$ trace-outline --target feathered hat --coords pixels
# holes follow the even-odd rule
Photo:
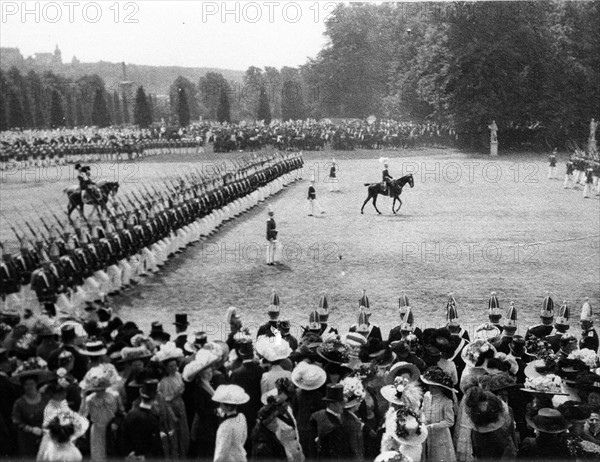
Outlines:
[[[555,320],[555,324],[560,325],[566,326],[568,327],[569,325],[570,311],[567,300],[563,300],[563,303],[558,312],[558,316]]]
[[[362,305],[359,309],[359,313],[357,323],[357,327],[356,331],[360,333],[368,333],[369,329],[369,323],[367,314],[365,309]]]
[[[496,295],[496,292],[492,292],[489,300],[488,305],[489,316],[490,320],[495,320],[497,323],[501,319],[502,315],[500,308],[498,299]]]
[[[329,316],[329,312],[328,301],[324,292],[320,297],[319,302],[318,310],[320,321],[323,322],[327,322]]]
[[[362,289],[362,296],[359,301],[359,308],[364,308],[366,313],[369,315],[370,313],[370,305],[369,300],[366,294],[366,289]]]
[[[316,309],[311,312],[309,316],[309,320],[308,331],[316,332],[320,332],[321,326],[319,313]]]
[[[539,315],[543,318],[553,318],[554,316],[554,304],[553,300],[550,296],[550,292],[548,290],[546,298],[545,296],[542,309]]]
[[[410,304],[404,290],[403,290],[401,295],[399,299],[399,312],[401,315],[405,314],[409,309],[410,311]]]
[[[517,311],[514,305],[514,302],[511,301],[510,305],[506,313],[506,317],[503,328],[504,327],[505,328],[517,327]]]
[[[593,321],[592,318],[592,310],[591,306],[589,302],[589,297],[587,297],[581,308],[580,322],[581,321]]]
[[[271,294],[269,307],[268,309],[268,313],[271,314],[280,313],[280,300],[278,295],[275,290],[276,289],[273,289]]]

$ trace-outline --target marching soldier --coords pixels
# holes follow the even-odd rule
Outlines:
[[[275,261],[275,253],[277,242],[277,238],[278,232],[276,228],[276,224],[274,218],[273,219],[274,214],[273,210],[269,206],[268,214],[269,218],[267,221],[267,230],[266,234],[267,244],[267,265],[274,265]]]
[[[599,336],[593,326],[592,309],[587,297],[586,300],[582,306],[580,318],[580,323],[582,330],[581,339],[579,345],[579,349],[589,349],[596,353],[598,352],[599,344]]]
[[[525,340],[528,341],[533,336],[539,339],[543,339],[552,333],[554,316],[554,304],[549,292],[548,293],[544,300],[542,309],[540,313],[541,323],[533,326],[528,329],[525,336]]]
[[[556,157],[557,149],[555,148],[552,153],[549,157],[548,179],[556,179]]]
[[[568,189],[569,184],[572,179],[573,172],[574,170],[574,165],[573,163],[570,159],[566,164],[566,171],[564,183],[563,185],[564,189]]]
[[[337,175],[337,165],[334,158],[333,160],[332,158],[332,165],[330,169],[329,176],[329,191],[332,192],[339,192],[339,187]]]
[[[594,181],[593,178],[593,169],[588,167],[585,171],[585,185],[583,193],[583,197],[586,198],[590,198],[590,195],[592,187]]]
[[[31,288],[36,294],[38,301],[41,305],[48,303],[54,304],[57,300],[58,284],[57,278],[51,268],[52,263],[46,252],[42,250],[41,255],[41,266],[32,273],[31,282]]]

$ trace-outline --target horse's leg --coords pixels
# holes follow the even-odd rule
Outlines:
[[[371,198],[372,197],[370,192],[368,192],[368,196],[366,200],[364,202],[361,208],[361,214],[364,214],[364,210],[363,212],[365,206]]]
[[[382,214],[381,213],[378,209],[376,205],[377,199],[377,194],[375,194],[373,198],[373,205],[376,210],[378,214]]]
[[[68,207],[67,210],[67,214],[69,221],[72,221],[71,215],[75,207],[74,206],[71,200],[69,199]]]
[[[396,213],[395,208],[395,206],[397,198],[398,197],[394,196],[392,206],[392,211],[394,215]]]
[[[401,205],[402,207],[402,202],[400,198],[401,197],[398,197],[399,205],[397,211],[400,211]]]

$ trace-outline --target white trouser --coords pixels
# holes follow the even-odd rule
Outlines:
[[[122,283],[122,270],[116,265],[110,265],[107,269],[107,274],[110,280],[110,289],[109,293],[120,291]]]
[[[332,192],[339,191],[339,187],[338,180],[337,178],[329,178],[329,191]]]
[[[590,196],[591,191],[591,187],[592,185],[590,183],[586,183],[583,192],[583,197],[585,198],[589,198]]]
[[[266,257],[266,262],[267,264],[276,262],[275,261],[275,252],[277,244],[277,240],[271,240],[267,242]]]
[[[555,179],[556,177],[556,172],[557,168],[555,167],[549,167],[548,170],[548,179]]]
[[[324,212],[323,210],[316,199],[309,199],[308,202],[308,214],[310,215],[314,215],[315,211],[315,206],[320,214]]]
[[[571,181],[571,175],[567,174],[565,176],[563,187],[564,185],[564,189],[567,189],[570,181]]]

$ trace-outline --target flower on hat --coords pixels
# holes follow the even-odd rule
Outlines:
[[[56,374],[58,378],[57,382],[60,387],[64,389],[68,388],[70,384],[70,382],[68,379],[68,373],[66,369],[64,368],[61,368],[57,369]]]
[[[597,367],[598,363],[598,357],[596,353],[590,349],[585,348],[580,350],[577,350],[569,354],[567,359],[572,360],[579,360],[583,362],[589,369]]]
[[[542,392],[557,393],[562,393],[562,379],[558,376],[554,374],[548,374],[548,375],[530,378],[527,378],[525,382],[525,388],[531,390]]]
[[[39,370],[43,370],[47,369],[47,362],[40,357],[30,357],[18,367],[14,373],[15,375],[23,373],[28,371]]]
[[[150,353],[154,353],[156,349],[156,345],[153,340],[149,337],[147,337],[142,334],[136,334],[131,338],[130,342],[133,348],[145,347]]]
[[[464,348],[464,353],[463,358],[467,361],[473,364],[476,364],[480,356],[488,351],[492,347],[490,343],[486,340],[482,339],[475,340]]]
[[[36,338],[32,333],[28,332],[27,332],[18,340],[16,344],[16,348],[22,350],[26,351],[33,347]]]
[[[343,379],[340,383],[344,388],[344,395],[348,403],[354,400],[363,401],[366,395],[364,387],[360,379],[356,377],[351,376]]]
[[[349,362],[349,348],[345,345],[337,338],[333,338],[324,342],[318,347],[317,351],[319,355],[323,357],[327,360],[332,362],[341,364]]]
[[[103,364],[91,368],[86,374],[79,386],[84,390],[88,390],[90,391],[100,389],[105,389],[117,384],[120,382],[120,378],[116,370],[112,364]]]
[[[176,347],[176,344],[173,342],[167,342],[161,346],[159,351],[158,351],[151,360],[161,362],[173,359],[178,359],[183,358],[184,355],[182,350]]]

